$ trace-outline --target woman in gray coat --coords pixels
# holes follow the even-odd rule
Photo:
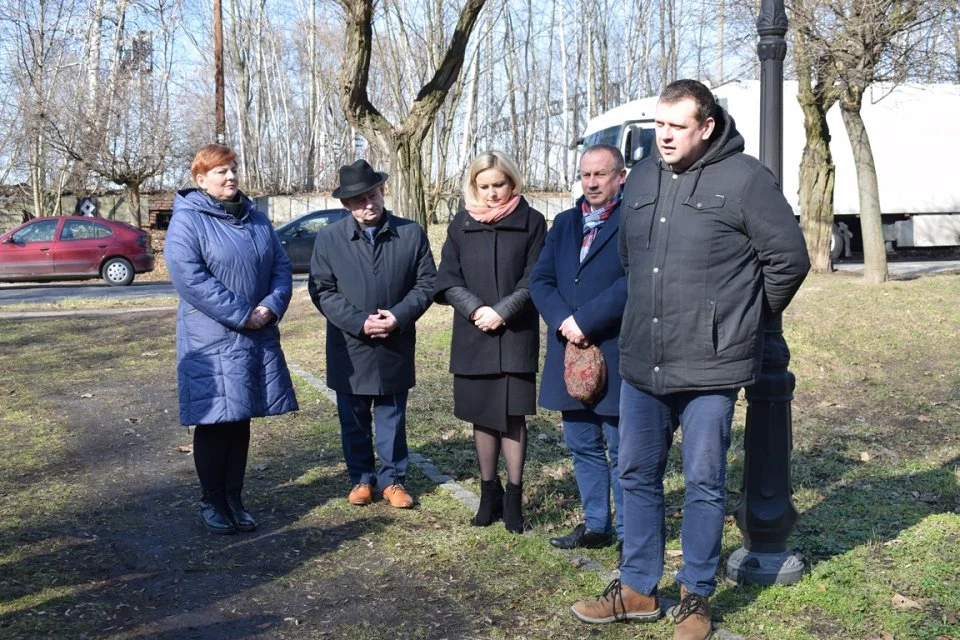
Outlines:
[[[528,279],[544,243],[546,228],[545,218],[520,196],[521,181],[515,161],[495,150],[480,155],[472,162],[464,188],[466,209],[457,213],[449,226],[434,291],[434,301],[454,307],[450,370],[454,375],[454,416],[472,423],[481,476],[481,504],[472,524],[485,527],[501,516],[508,531],[522,533],[526,527],[521,510],[523,469],[526,450],[526,415],[536,414],[536,375],[539,351],[539,319],[530,297]],[[508,483],[504,493],[496,470],[501,452],[504,456]]]
[[[177,319],[177,368],[181,424],[195,426],[193,447],[195,464],[203,492],[200,505],[201,522],[212,533],[225,534],[256,529],[257,523],[244,507],[241,496],[250,438],[250,418],[282,414],[298,408],[287,366],[280,346],[278,323],[287,309],[292,293],[292,267],[269,220],[237,188],[236,154],[228,147],[211,143],[198,150],[190,171],[199,188],[177,192],[164,250],[171,281],[180,297]]]

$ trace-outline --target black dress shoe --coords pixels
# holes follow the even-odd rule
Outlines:
[[[206,494],[201,498],[200,505],[200,511],[201,521],[204,527],[209,531],[213,533],[225,535],[234,534],[237,529],[226,512],[225,503],[222,494]]]
[[[250,532],[257,529],[257,524],[255,520],[244,507],[239,492],[235,493],[228,493],[226,499],[226,512],[230,520],[238,531],[246,532]]]
[[[549,542],[554,546],[563,549],[586,548],[600,548],[610,545],[613,541],[613,535],[610,533],[600,533],[594,532],[586,528],[585,524],[580,523],[569,535],[550,538]]]

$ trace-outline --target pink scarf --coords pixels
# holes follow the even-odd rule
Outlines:
[[[481,206],[475,206],[467,205],[466,209],[472,218],[479,222],[487,224],[494,224],[505,218],[513,212],[519,204],[520,196],[516,195],[504,204],[500,206],[492,208]]]

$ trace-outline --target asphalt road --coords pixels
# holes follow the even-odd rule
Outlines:
[[[97,299],[117,299],[130,300],[152,298],[164,296],[177,296],[171,282],[162,282],[134,281],[131,285],[123,287],[112,287],[100,281],[88,281],[90,282],[56,283],[0,283],[0,306],[15,304],[54,304],[65,300],[78,298]],[[294,287],[306,286],[307,275],[298,273],[294,278]]]
[[[112,287],[99,281],[92,282],[39,284],[35,283],[0,283],[0,306],[23,303],[32,304],[54,304],[71,298],[106,299],[141,299],[176,295],[174,288],[169,282],[135,282],[125,287]],[[899,277],[912,277],[940,273],[960,272],[960,259],[928,259],[924,260],[889,261],[888,266],[891,275]],[[838,263],[835,268],[840,272],[863,273],[863,261],[852,260]],[[307,274],[298,274],[294,276],[294,287],[306,286]]]

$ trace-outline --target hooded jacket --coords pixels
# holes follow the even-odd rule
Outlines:
[[[684,171],[676,172],[659,158],[650,157],[633,168],[626,182],[621,210],[620,258],[628,277],[628,298],[620,336],[622,378],[637,388],[659,395],[683,391],[701,391],[737,388],[754,383],[760,373],[764,320],[785,310],[809,271],[809,260],[800,228],[772,173],[756,159],[743,153],[745,142],[727,112],[718,106],[714,137],[704,156]]]
[[[268,218],[241,194],[242,210],[237,217],[225,211],[222,205],[196,188],[177,192],[172,216],[165,240],[164,254],[172,282],[180,298],[177,316],[177,369],[181,424],[187,425],[220,423],[285,413],[299,408],[280,344],[279,320],[284,316],[292,294],[292,267]],[[273,323],[256,331],[243,328],[256,306],[267,306],[277,317]]]

